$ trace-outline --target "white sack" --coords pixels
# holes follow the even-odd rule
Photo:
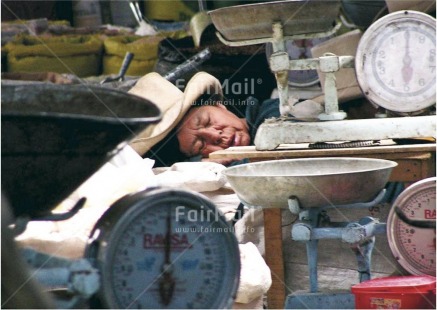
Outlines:
[[[236,303],[248,303],[265,294],[269,289],[272,283],[270,270],[254,244],[249,242],[249,243],[239,245],[241,262],[240,283],[237,294]]]

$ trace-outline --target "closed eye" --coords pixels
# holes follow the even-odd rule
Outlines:
[[[206,145],[204,140],[202,138],[198,138],[195,142],[193,146],[193,156],[199,155],[202,152]]]
[[[199,154],[203,151],[206,146],[206,144],[204,140],[202,138],[201,142],[201,146],[200,146],[198,154]]]
[[[205,128],[209,127],[211,124],[211,122],[209,117],[206,117],[202,119],[202,126]]]

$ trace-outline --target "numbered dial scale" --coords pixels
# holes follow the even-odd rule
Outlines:
[[[359,85],[368,99],[377,105],[391,111],[406,113],[416,112],[427,108],[435,104],[436,92],[436,19],[424,13],[413,11],[399,11],[385,16],[372,24],[363,35],[357,48],[355,68]]]
[[[395,201],[390,211],[387,221],[387,232],[389,244],[393,254],[403,268],[410,273],[416,275],[436,275],[436,232],[435,228],[436,212],[436,177],[417,182],[405,189],[398,197]],[[416,225],[410,225],[401,220],[395,211],[396,206],[409,220],[429,224],[434,223],[434,228],[421,228]]]
[[[101,272],[102,284],[96,299],[98,304],[110,308],[180,308],[231,308],[235,297],[239,282],[240,260],[237,242],[231,228],[208,199],[198,194],[179,190],[152,189],[124,197],[112,205],[97,223],[91,235],[91,240],[86,250],[86,256],[94,262]]]

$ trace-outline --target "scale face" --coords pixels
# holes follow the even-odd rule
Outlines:
[[[429,221],[436,221],[436,177],[422,180],[413,184],[405,189],[398,197],[395,201],[389,214],[387,221],[387,234],[390,247],[394,256],[405,270],[415,275],[436,275],[436,232],[435,228],[419,228],[408,224],[402,221],[396,214],[394,210],[397,206],[409,220]]]
[[[436,103],[436,19],[424,13],[412,11],[399,11],[385,16],[373,23],[362,36],[356,54],[355,66],[358,82],[365,96],[375,104],[388,110],[403,113],[410,113],[425,109]]]
[[[101,273],[102,285],[97,297],[104,307],[113,308],[180,308],[231,308],[239,283],[240,260],[237,242],[231,228],[210,201],[200,195],[180,190],[153,189],[120,198],[102,217],[94,228],[91,241],[86,250],[86,256],[95,262]]]

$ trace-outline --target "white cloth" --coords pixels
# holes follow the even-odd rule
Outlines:
[[[55,209],[54,212],[64,212],[72,208],[75,203],[82,197],[87,197],[85,205],[78,213],[68,220],[58,222],[44,221],[30,221],[24,233],[15,238],[20,245],[30,247],[42,252],[69,258],[78,258],[82,257],[88,237],[96,222],[107,209],[117,200],[126,194],[139,191],[156,184],[152,168],[155,161],[148,159],[143,159],[130,147],[126,146],[121,152],[103,166]]]
[[[82,197],[86,197],[87,201],[82,209],[69,220],[57,222],[45,221],[37,222],[33,221],[28,224],[26,231],[16,238],[20,245],[30,247],[42,252],[69,258],[78,258],[82,257],[89,235],[98,219],[114,202],[125,195],[143,190],[149,187],[161,186],[182,188],[199,192],[208,191],[203,193],[213,202],[229,222],[233,217],[239,202],[236,195],[232,192],[221,189],[226,182],[220,172],[226,168],[221,164],[196,162],[188,163],[177,163],[165,172],[155,175],[152,169],[154,161],[149,159],[143,159],[130,146],[126,146],[123,150],[101,168],[56,208],[53,212],[64,212],[71,209],[76,202]]]
[[[268,291],[272,283],[271,274],[269,267],[266,264],[263,258],[254,244],[249,242],[249,243],[239,245],[241,262],[240,283],[237,293],[236,302],[246,304],[262,296]]]
[[[212,162],[179,162],[181,163],[176,163],[163,172],[156,175],[158,185],[163,186],[181,188],[198,192],[214,191],[223,187],[226,183],[226,179],[221,173],[226,167],[220,164]]]

